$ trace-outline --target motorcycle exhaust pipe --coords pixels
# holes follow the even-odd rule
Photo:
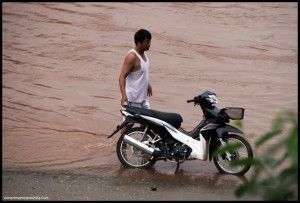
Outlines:
[[[127,135],[125,135],[123,139],[123,141],[133,146],[146,153],[150,155],[153,155],[157,153],[158,151],[150,147],[149,147],[145,144]]]

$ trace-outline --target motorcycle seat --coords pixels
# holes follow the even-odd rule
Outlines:
[[[126,106],[126,111],[128,111],[130,113],[141,115],[143,115],[153,117],[164,121],[168,123],[174,127],[178,129],[180,126],[183,120],[180,114],[176,113],[171,113],[158,111],[150,109],[136,107],[132,107]]]

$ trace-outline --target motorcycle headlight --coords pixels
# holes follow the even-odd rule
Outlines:
[[[216,95],[208,95],[208,98],[207,99],[213,106],[218,103],[218,99]]]

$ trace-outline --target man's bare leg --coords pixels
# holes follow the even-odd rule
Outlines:
[[[125,125],[121,130],[121,135],[123,135],[126,131],[130,130],[133,126],[134,125]]]
[[[122,136],[125,132],[126,134],[126,131],[130,130],[133,126],[134,125],[125,125],[121,130],[121,134]],[[123,149],[126,149],[127,147],[126,143],[123,144]]]

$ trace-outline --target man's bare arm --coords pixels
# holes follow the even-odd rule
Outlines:
[[[151,87],[150,82],[148,85],[147,94],[149,97],[152,96],[153,92],[152,91],[152,85]]]
[[[128,101],[125,88],[126,84],[126,78],[130,72],[131,72],[134,67],[135,61],[135,55],[133,53],[129,53],[125,58],[121,72],[119,78],[119,84],[122,97],[121,100],[121,106],[124,105],[125,102]]]

